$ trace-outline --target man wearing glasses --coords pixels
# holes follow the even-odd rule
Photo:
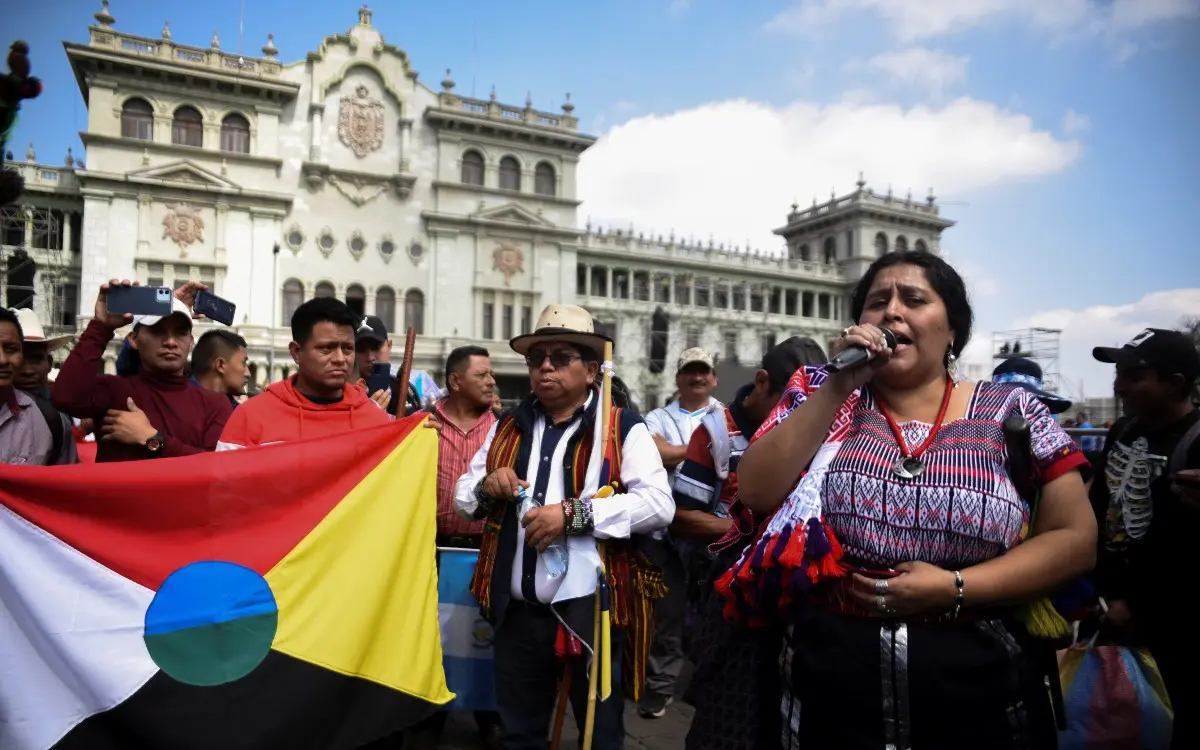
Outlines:
[[[526,358],[533,393],[494,426],[455,489],[455,506],[464,517],[488,520],[472,587],[485,616],[495,625],[494,676],[505,749],[544,748],[555,704],[559,664],[555,649],[571,632],[585,644],[584,654],[572,658],[570,700],[578,726],[585,724],[588,675],[586,652],[594,642],[594,604],[601,550],[596,541],[606,540],[604,564],[616,580],[610,593],[610,611],[629,618],[624,621],[613,620],[611,653],[612,695],[597,706],[594,738],[596,750],[614,750],[624,745],[622,676],[636,699],[646,660],[645,648],[634,648],[632,674],[623,674],[621,655],[627,632],[645,633],[638,613],[650,611],[650,594],[632,584],[637,573],[651,574],[644,558],[634,549],[631,537],[667,527],[675,512],[667,475],[649,431],[636,412],[612,408],[608,435],[599,434],[599,356],[609,339],[596,333],[590,313],[577,306],[551,305],[542,312],[533,333],[513,338],[511,348]],[[616,494],[596,498],[606,440],[615,457],[610,478]],[[518,518],[518,506],[534,506]],[[629,646],[646,639],[629,638]]]

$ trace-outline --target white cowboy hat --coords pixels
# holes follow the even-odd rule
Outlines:
[[[27,308],[10,308],[16,315],[20,325],[25,343],[43,343],[47,345],[47,349],[52,351],[64,345],[72,339],[73,335],[64,335],[51,338],[47,338],[43,327],[34,311]]]
[[[538,319],[533,332],[515,337],[510,340],[510,346],[517,354],[525,355],[535,344],[552,341],[580,345],[592,349],[597,356],[603,356],[603,344],[613,342],[610,338],[595,332],[593,318],[586,309],[573,305],[551,304],[544,309]]]

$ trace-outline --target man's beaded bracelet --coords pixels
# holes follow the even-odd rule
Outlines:
[[[567,498],[562,504],[564,516],[564,533],[571,536],[591,534],[594,528],[592,501],[587,499],[573,498]]]
[[[474,494],[477,506],[473,515],[478,519],[485,518],[490,515],[494,505],[494,500],[483,490],[486,478],[479,481],[474,488]]]

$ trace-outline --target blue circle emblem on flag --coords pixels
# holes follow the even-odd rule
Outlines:
[[[274,595],[265,579],[250,568],[224,561],[200,561],[181,567],[170,574],[159,589],[146,612],[144,640],[151,658],[167,674],[180,682],[195,685],[217,685],[240,679],[258,666],[270,650],[278,624],[278,610]]]

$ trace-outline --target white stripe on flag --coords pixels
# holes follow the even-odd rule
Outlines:
[[[487,659],[493,658],[492,643],[494,635],[492,626],[483,619],[477,606],[467,606],[439,603],[439,623],[442,639],[443,655],[464,658]]]
[[[43,750],[52,746],[83,719],[122,703],[158,671],[143,642],[144,615],[155,593],[103,566],[0,505],[0,749]]]

